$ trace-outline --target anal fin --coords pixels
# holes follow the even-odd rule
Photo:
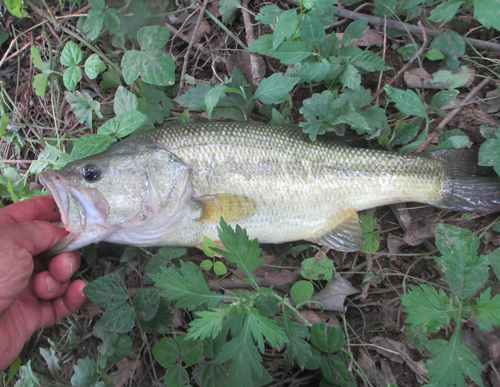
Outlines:
[[[256,214],[257,207],[253,199],[242,196],[230,194],[220,194],[216,195],[208,195],[197,198],[196,201],[201,207],[202,215],[196,220],[204,222],[219,223],[221,216],[228,223],[238,222],[249,218]]]
[[[346,212],[344,219],[318,239],[315,242],[319,244],[325,245],[333,249],[346,252],[351,252],[360,250],[364,244],[364,238],[357,213],[352,208]]]

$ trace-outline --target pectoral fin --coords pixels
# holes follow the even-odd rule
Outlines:
[[[200,197],[195,200],[201,206],[202,214],[197,220],[204,222],[219,223],[221,216],[228,223],[238,222],[249,218],[256,214],[257,207],[253,199],[247,197],[229,194],[221,194],[217,195],[209,195]]]
[[[362,233],[357,213],[352,209],[345,214],[345,218],[339,223],[317,240],[315,242],[319,244],[325,245],[333,249],[346,252],[358,251],[364,246],[364,237]]]

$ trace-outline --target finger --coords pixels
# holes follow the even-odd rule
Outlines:
[[[78,252],[66,252],[68,253],[63,253],[51,259],[49,266],[49,270],[50,274],[56,281],[63,282],[70,280],[72,276],[76,273],[80,266],[80,256]]]
[[[86,301],[86,297],[83,293],[83,289],[86,285],[85,281],[79,280],[72,282],[64,295],[51,301],[43,301],[41,305],[41,313],[40,328],[45,326],[52,325],[58,322],[79,310]]]
[[[40,196],[10,205],[0,210],[0,223],[20,223],[35,220],[42,220],[50,222],[60,219],[60,214],[57,206],[52,196]]]
[[[37,274],[34,279],[34,291],[37,297],[41,299],[48,300],[56,298],[61,296],[65,293],[69,286],[69,281],[61,282],[58,281],[53,278],[48,271],[44,271],[44,272]]]

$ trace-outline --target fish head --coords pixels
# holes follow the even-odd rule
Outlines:
[[[116,145],[103,153],[70,163],[60,170],[44,172],[39,176],[40,181],[53,196],[59,208],[62,223],[70,234],[56,245],[49,253],[53,254],[72,250],[104,240],[135,245],[152,245],[179,216],[180,210],[191,194],[190,175],[190,168],[169,151],[153,145],[143,145],[124,142]]]

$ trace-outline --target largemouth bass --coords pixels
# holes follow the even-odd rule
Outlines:
[[[368,208],[407,201],[420,202],[447,209],[486,213],[500,211],[500,178],[482,176],[469,151],[438,151],[420,155],[354,148],[324,137],[312,142],[297,126],[257,125],[246,123],[213,122],[166,127],[135,135],[113,146],[104,153],[70,163],[61,170],[41,173],[40,180],[55,198],[65,227],[70,234],[52,249],[52,253],[72,250],[100,241],[142,246],[200,246],[204,236],[217,240],[217,227],[221,217],[231,224],[237,224],[246,229],[251,238],[258,238],[261,243],[279,243],[298,240],[307,240],[343,251],[356,251],[364,245],[357,212]]]

